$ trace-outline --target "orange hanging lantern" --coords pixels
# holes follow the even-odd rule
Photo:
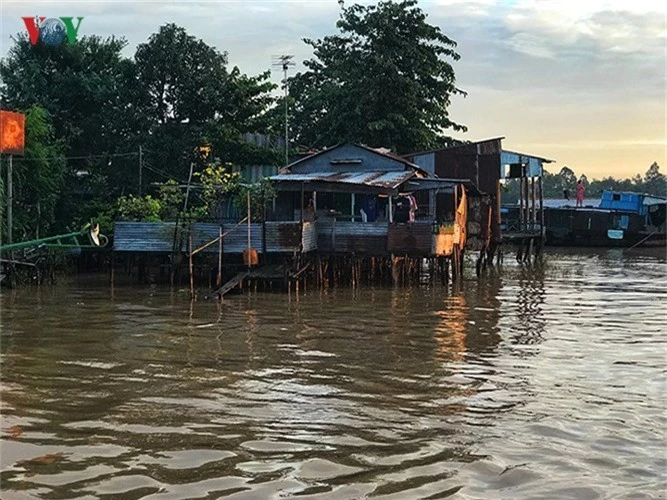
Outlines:
[[[23,155],[25,142],[25,114],[6,111],[0,111],[0,153]]]

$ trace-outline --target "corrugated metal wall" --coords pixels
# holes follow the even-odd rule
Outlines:
[[[266,249],[268,253],[291,253],[295,251],[299,252],[301,245],[301,234],[299,222],[266,222]]]
[[[212,223],[197,223],[192,226],[193,249],[196,249],[218,237],[221,225]],[[209,253],[218,252],[218,245],[214,244],[203,251]],[[187,250],[187,240],[184,245],[184,250]],[[187,239],[187,232],[185,237]]]
[[[355,253],[371,255],[382,255],[387,254],[387,222],[370,222],[366,223],[326,220],[318,220],[317,225],[317,249],[325,253]]]
[[[509,170],[504,166],[514,163],[528,163],[527,173],[527,177],[541,177],[543,174],[543,164],[541,159],[508,151],[502,150],[500,159],[501,167],[501,172],[500,174],[501,178],[506,178]]]
[[[388,250],[390,253],[415,255],[416,254],[427,256],[431,254],[432,248],[432,224],[424,222],[414,222],[416,223],[399,224],[395,223],[389,225],[388,232]]]
[[[302,238],[303,252],[308,252],[312,251],[317,250],[317,223],[311,222],[304,222],[303,227]]]
[[[117,222],[115,225],[113,250],[119,252],[138,252],[171,253],[173,248],[175,223]],[[305,221],[303,235],[298,222],[266,222],[267,253],[289,253],[301,251],[302,243],[304,253],[317,249],[317,232],[315,223]],[[224,224],[222,233],[227,233],[223,239],[223,253],[228,254],[240,254],[248,247],[248,224]],[[219,236],[220,225],[212,223],[197,223],[192,226],[193,248],[198,248],[215,239]],[[262,223],[250,223],[251,246],[260,253],[262,252]],[[180,228],[181,251],[188,251],[188,230]],[[205,253],[217,253],[218,245],[214,244],[204,250]]]
[[[425,170],[431,174],[435,174],[435,152],[431,152],[427,153],[421,154],[412,157],[411,161]]]
[[[124,252],[145,252],[168,253],[172,252],[174,237],[175,223],[153,223],[131,222],[116,222],[113,237],[113,250]]]
[[[223,252],[226,254],[241,254],[248,246],[248,231],[247,224],[242,224],[232,230],[235,226],[231,225],[224,225],[223,229],[230,232],[223,238]],[[262,228],[260,223],[250,223],[251,241],[251,247],[255,249],[258,253],[262,253]]]

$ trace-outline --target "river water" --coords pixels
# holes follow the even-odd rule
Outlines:
[[[2,293],[2,399],[1,498],[282,498],[294,495],[303,498],[664,498],[667,487],[666,416],[666,324],[667,268],[661,255],[602,250],[548,253],[545,265],[527,269],[507,260],[501,275],[466,279],[461,293],[434,287],[308,290],[299,294],[257,293],[227,297],[222,303],[202,301],[191,304],[186,293],[153,286],[117,287],[112,292],[103,279]]]

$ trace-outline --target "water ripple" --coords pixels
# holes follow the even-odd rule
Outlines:
[[[664,259],[648,255],[601,251],[586,253],[551,252],[544,264],[534,267],[506,264],[503,272],[465,281],[461,294],[429,285],[413,288],[309,291],[301,295],[259,294],[231,297],[222,303],[190,302],[167,289],[126,288],[111,292],[103,285],[70,283],[59,287],[20,291],[2,295],[2,419],[1,488],[7,498],[215,498],[450,498],[663,498],[667,487],[665,446],[667,377],[665,333],[667,276]]]

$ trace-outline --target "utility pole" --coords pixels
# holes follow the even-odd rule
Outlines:
[[[272,64],[274,68],[279,69],[283,71],[283,83],[285,92],[284,99],[285,138],[285,165],[289,164],[289,109],[288,105],[289,99],[289,91],[287,75],[290,66],[294,66],[295,64],[292,60],[294,56],[292,55],[281,55],[277,56],[273,56],[273,62]]]
[[[140,144],[139,149],[139,196],[142,196],[142,164],[143,156],[142,151],[142,147]]]

